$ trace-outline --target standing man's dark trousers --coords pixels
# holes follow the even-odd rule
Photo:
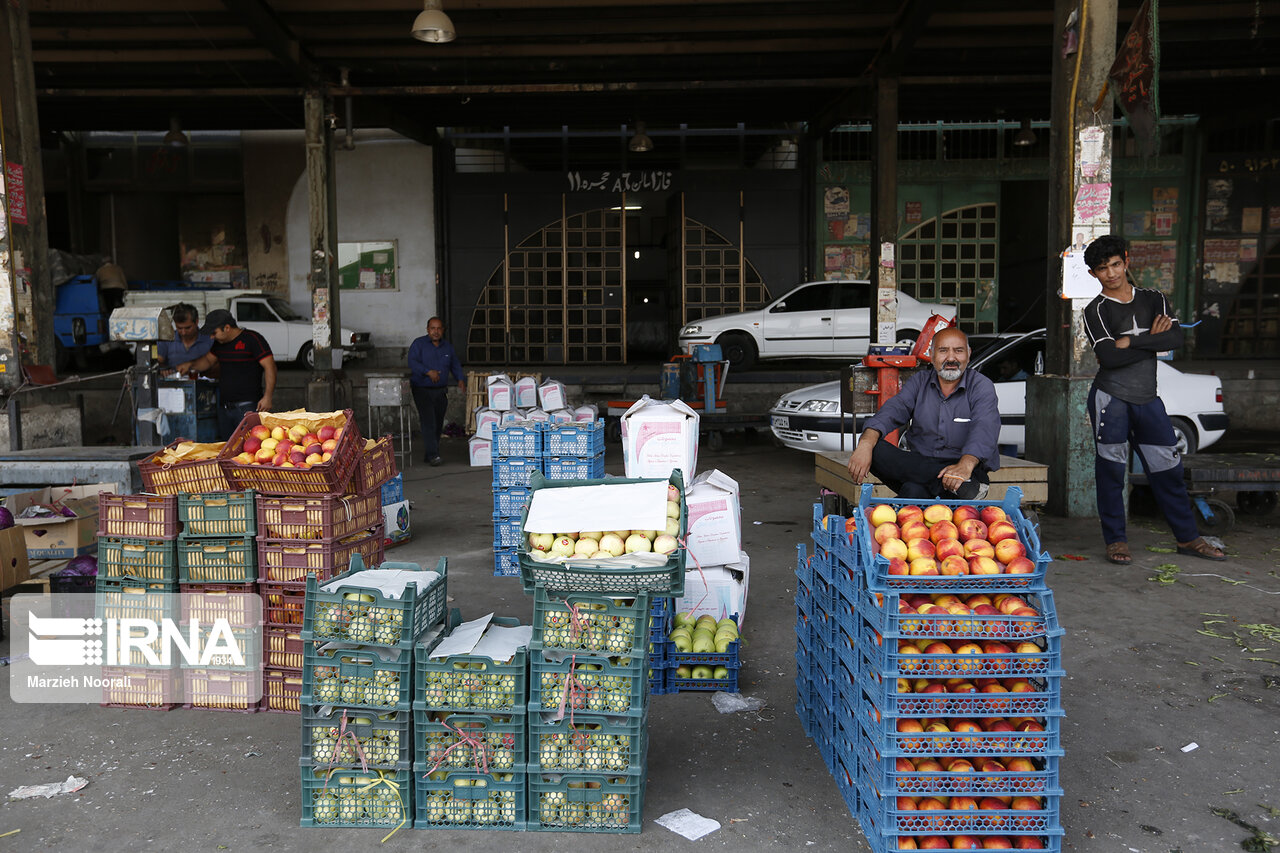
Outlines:
[[[244,416],[257,408],[257,401],[228,402],[220,402],[217,414],[218,429],[220,438],[225,441],[229,439],[241,422]]]
[[[447,387],[433,388],[412,386],[411,390],[418,411],[424,447],[424,461],[430,463],[439,459],[438,444],[444,426],[447,407]]]
[[[899,497],[912,499],[933,498],[972,500],[978,493],[981,485],[990,483],[985,463],[979,462],[973,471],[970,481],[962,485],[958,492],[952,493],[945,488],[938,476],[942,469],[959,460],[932,457],[903,450],[882,439],[874,445],[870,471]]]

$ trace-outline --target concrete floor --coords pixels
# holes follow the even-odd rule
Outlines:
[[[1125,569],[1104,562],[1096,521],[1042,518],[1044,546],[1057,558],[1049,572],[1066,635],[1061,818],[1067,851],[1207,852],[1238,850],[1251,832],[1209,811],[1226,807],[1260,830],[1279,837],[1280,643],[1248,635],[1245,624],[1278,624],[1280,517],[1262,519],[1243,517],[1228,541],[1231,560],[1217,564],[1147,549],[1172,547],[1172,537],[1155,518],[1138,518],[1130,524],[1135,564]],[[703,452],[699,468],[719,468],[741,482],[745,546],[752,558],[750,605],[744,631],[743,692],[767,701],[763,712],[720,716],[706,694],[678,694],[651,698],[649,772],[642,835],[400,831],[382,846],[390,850],[452,845],[517,851],[584,850],[785,849],[863,851],[870,849],[794,714],[794,570],[796,542],[808,541],[815,491],[812,456],[732,435],[720,452]],[[74,773],[91,779],[84,791],[47,800],[6,801],[0,808],[0,851],[232,850],[339,851],[378,843],[378,830],[304,830],[299,828],[299,717],[176,710],[165,713],[78,706],[13,704],[6,695],[0,704],[0,776],[5,792],[20,784],[59,781]],[[444,442],[442,467],[412,466],[405,475],[415,539],[388,552],[390,558],[428,563],[449,556],[451,597],[468,617],[490,612],[530,619],[533,606],[516,579],[492,578],[490,471],[465,466],[465,444],[457,439]],[[721,830],[692,843],[652,823],[661,814],[684,807],[722,822]],[[1154,583],[1155,568],[1175,563],[1175,583]],[[620,450],[610,446],[607,471],[622,473]],[[1213,633],[1241,635],[1244,644],[1200,633],[1211,619]]]

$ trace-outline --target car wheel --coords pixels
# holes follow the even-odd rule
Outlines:
[[[300,365],[304,365],[309,370],[314,370],[315,364],[315,353],[313,344],[309,342],[303,345],[298,354],[297,361]]]
[[[754,342],[748,335],[737,333],[722,335],[717,341],[721,348],[722,354],[732,367],[739,370],[749,370],[754,366],[758,355],[758,351]]]
[[[1184,456],[1195,453],[1197,449],[1197,439],[1194,427],[1184,419],[1175,417],[1170,419],[1175,436],[1175,443],[1180,455]]]
[[[897,333],[895,344],[898,346],[914,347],[920,334],[918,330],[910,329],[899,329]]]

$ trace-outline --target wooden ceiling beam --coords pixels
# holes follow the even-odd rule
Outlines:
[[[223,5],[252,32],[259,43],[268,49],[294,80],[303,85],[313,85],[321,79],[321,70],[299,41],[278,19],[273,11],[261,0],[222,0]]]
[[[31,39],[34,44],[67,45],[86,42],[115,43],[161,41],[167,44],[187,42],[229,41],[252,42],[254,35],[247,26],[202,26],[198,28],[170,25],[156,26],[63,27],[62,26],[31,26]]]
[[[858,49],[869,50],[877,43],[874,39],[773,39],[765,41],[752,40],[701,42],[695,41],[621,42],[565,44],[532,43],[526,44],[469,44],[461,40],[445,45],[424,45],[407,38],[403,44],[369,45],[317,45],[314,50],[316,58],[330,60],[345,58],[395,58],[442,62],[465,58],[538,58],[644,56],[685,56],[743,54],[791,54],[806,55],[828,52],[846,52]]]
[[[188,64],[196,62],[217,62],[270,61],[275,58],[270,51],[262,47],[220,49],[219,48],[193,48],[134,49],[130,48],[106,49],[33,48],[33,61],[37,64],[63,64],[67,65],[101,63],[167,63]]]

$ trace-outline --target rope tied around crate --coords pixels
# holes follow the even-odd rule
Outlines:
[[[580,607],[577,603],[571,602],[566,599],[565,602],[568,612],[570,632],[570,640],[576,643],[580,635],[586,632],[588,625],[588,617],[584,614],[580,612]]]
[[[594,688],[588,688],[576,675],[576,654],[570,657],[570,666],[566,674],[556,715],[554,719],[558,721],[564,719],[566,704],[569,709],[570,726],[573,726],[574,711],[579,707],[586,707],[588,697]]]
[[[350,738],[354,746],[354,752],[359,757],[361,769],[367,772],[369,769],[367,759],[362,745],[355,733],[347,729],[349,722],[346,709],[343,709],[337,738],[335,740],[334,747],[328,762],[328,767],[333,768],[338,762],[340,751],[344,738]]]
[[[360,793],[365,793],[378,786],[385,786],[394,793],[399,821],[395,828],[380,840],[380,843],[384,843],[394,835],[400,828],[404,827],[408,819],[401,795],[399,784],[383,775],[379,774],[379,778],[358,789]]]
[[[430,775],[438,770],[453,750],[465,745],[471,748],[474,759],[476,772],[487,775],[489,771],[489,747],[482,735],[472,734],[459,727],[445,721],[444,725],[447,730],[456,734],[458,739],[441,753],[435,763],[422,778],[427,779]]]
[[[703,583],[704,594],[693,606],[689,607],[689,612],[696,612],[707,598],[710,594],[710,588],[704,572],[697,558],[687,547],[687,537],[683,538],[677,538],[677,546],[686,550],[688,558],[692,560],[699,575]],[[812,555],[808,558],[812,560]]]

